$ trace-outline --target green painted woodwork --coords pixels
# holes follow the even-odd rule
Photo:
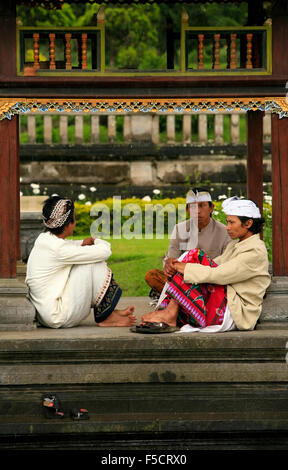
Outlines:
[[[47,33],[51,32],[66,33],[85,33],[99,34],[100,41],[97,39],[97,51],[100,56],[97,60],[98,64],[97,69],[90,69],[86,70],[78,69],[72,70],[58,69],[54,70],[44,69],[38,69],[35,74],[40,77],[47,76],[59,77],[64,76],[113,76],[117,77],[150,76],[215,76],[272,75],[272,33],[270,25],[263,26],[233,27],[191,27],[182,22],[180,40],[180,71],[165,71],[121,71],[121,72],[106,70],[105,65],[105,25],[103,21],[95,27],[71,27],[67,28],[53,27],[17,27],[17,73],[20,77],[24,75],[24,36],[30,33],[31,35],[35,32],[43,32]],[[213,33],[225,34],[234,32],[240,34],[251,32],[263,33],[263,68],[248,69],[244,68],[226,69],[198,69],[192,70],[187,68],[187,34],[192,33],[198,34]],[[94,53],[92,48],[91,53]]]

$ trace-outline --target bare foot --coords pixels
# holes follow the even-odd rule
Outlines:
[[[133,306],[132,306],[128,307],[129,308],[123,310],[119,310],[115,309],[114,312],[114,313],[118,313],[117,314],[122,316],[126,316],[130,314],[132,315],[134,311],[135,307]]]
[[[105,327],[122,327],[131,326],[135,324],[137,320],[137,317],[133,314],[134,310],[134,306],[131,306],[126,309],[122,310],[115,310],[111,313],[107,319],[102,322],[98,323],[98,326]]]
[[[170,326],[176,326],[177,322],[178,308],[176,312],[172,309],[169,309],[169,307],[165,308],[165,309],[148,313],[143,315],[141,318],[141,323],[152,322],[163,322],[169,325]]]

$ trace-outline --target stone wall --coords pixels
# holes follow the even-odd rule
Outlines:
[[[23,135],[24,127],[23,120],[25,116],[27,134],[25,143],[20,141],[20,160],[21,190],[26,194],[31,190],[30,185],[37,182],[41,187],[41,191],[57,191],[59,186],[79,191],[83,185],[97,186],[102,192],[109,191],[110,187],[129,188],[131,193],[136,190],[140,193],[148,188],[159,188],[165,190],[173,186],[176,191],[182,191],[183,185],[210,183],[221,185],[235,185],[242,188],[246,186],[246,162],[247,146],[240,134],[243,126],[244,113],[231,114],[209,113],[196,114],[190,113],[180,115],[174,113],[116,114],[99,115],[91,113],[55,115],[51,113],[39,115],[32,113],[21,117],[20,127]],[[271,115],[267,114],[263,120],[264,166],[264,182],[271,182]],[[89,127],[89,142],[85,137],[84,126]],[[120,134],[116,123],[121,118]],[[103,126],[105,131],[105,143],[102,138]],[[229,138],[227,142],[227,124],[229,129]],[[40,129],[43,135],[39,142]]]

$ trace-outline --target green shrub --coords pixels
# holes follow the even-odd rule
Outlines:
[[[161,220],[157,210],[161,209],[163,214],[163,235],[169,235],[174,225],[174,220],[171,214],[176,213],[176,217],[175,224],[187,218],[185,211],[185,198],[163,199],[155,199],[148,201],[142,199],[134,198],[118,200],[111,198],[91,204],[83,202],[76,202],[75,205],[77,220],[77,224],[74,233],[75,236],[83,236],[90,233],[91,226],[95,220],[100,222],[102,211],[98,212],[94,217],[89,214],[98,207],[99,210],[104,207],[106,212],[109,216],[103,225],[99,227],[100,232],[102,228],[104,238],[113,237],[113,229],[116,229],[112,222],[121,221],[121,230],[118,235],[125,235],[126,238],[135,238],[134,233],[136,231],[135,224],[137,225],[142,238],[144,236],[146,227],[146,239],[147,237],[147,228],[150,229],[150,233],[152,237],[156,237],[156,219]],[[272,208],[270,204],[264,203],[263,214],[266,222],[264,226],[263,234],[263,238],[266,244],[270,261],[272,257]],[[221,209],[222,201],[214,201],[215,209],[214,207],[213,217],[223,223],[226,224],[226,217]],[[162,235],[158,229],[158,239]]]

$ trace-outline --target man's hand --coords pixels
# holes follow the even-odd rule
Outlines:
[[[89,245],[93,245],[94,243],[94,239],[93,237],[89,237],[85,239],[84,239],[81,245],[82,246]]]
[[[186,263],[179,262],[178,260],[174,260],[173,262],[172,260],[173,269],[174,267],[175,271],[180,272],[178,273],[184,274],[184,270],[186,265]]]
[[[173,265],[173,261],[177,261],[177,259],[172,258],[168,258],[164,266],[164,273],[168,278],[174,275],[176,271],[175,267]]]

